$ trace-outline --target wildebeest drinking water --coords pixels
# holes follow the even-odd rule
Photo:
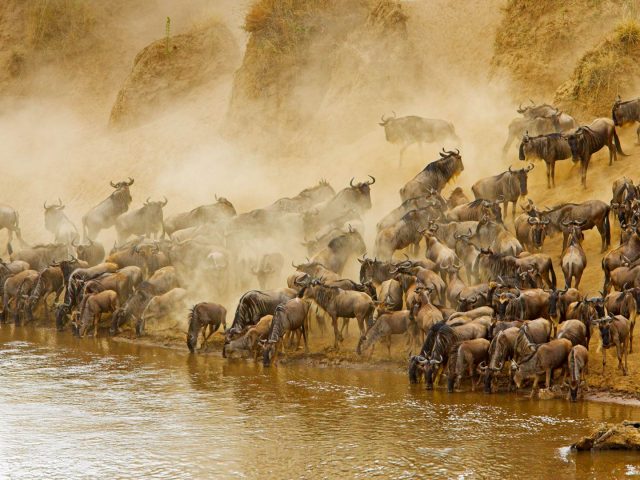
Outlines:
[[[399,166],[402,167],[402,159],[404,151],[411,145],[417,143],[422,147],[422,143],[444,142],[450,140],[458,144],[460,140],[456,134],[453,124],[444,120],[419,117],[415,116],[396,117],[394,111],[394,116],[386,118],[382,116],[379,125],[384,127],[386,140],[390,143],[400,145],[400,149]]]

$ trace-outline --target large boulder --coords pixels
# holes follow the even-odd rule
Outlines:
[[[598,428],[593,432],[572,445],[572,448],[579,451],[584,450],[640,450],[640,422],[632,422],[626,421],[618,425],[604,425]]]

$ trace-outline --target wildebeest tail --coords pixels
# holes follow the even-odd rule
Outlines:
[[[617,153],[624,156],[628,156],[627,154],[623,152],[619,138],[616,131],[615,127],[614,126],[613,135]]]
[[[603,226],[605,231],[605,236],[606,246],[609,247],[611,242],[611,234],[610,221],[609,217],[610,209],[611,208],[607,207],[603,222]]]
[[[551,285],[554,290],[556,288],[557,280],[556,275],[552,262],[549,268],[549,272],[551,281]]]

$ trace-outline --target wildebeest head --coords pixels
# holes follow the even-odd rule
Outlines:
[[[599,319],[594,322],[598,325],[602,342],[602,346],[605,348],[609,348],[612,344],[613,341],[611,328],[613,320],[613,318],[609,316]]]
[[[532,119],[543,117],[548,117],[552,115],[556,115],[559,113],[557,109],[550,105],[546,104],[536,105],[530,98],[531,106],[522,107],[521,103],[516,111],[521,114],[527,118]]]
[[[397,118],[395,112],[391,112],[393,113],[393,117],[389,117],[385,118],[383,114],[381,117],[381,122],[379,122],[379,125],[385,128],[385,137],[388,142],[394,143],[400,140],[401,134],[400,129],[396,124]]]
[[[351,179],[350,184],[350,188],[349,192],[351,197],[351,200],[363,210],[367,210],[371,208],[370,186],[374,184],[376,180],[373,176],[369,175],[371,181],[361,182],[354,184],[354,178]]]
[[[574,132],[566,136],[572,154],[572,158],[574,162],[578,161],[583,150],[584,145],[585,141],[585,131],[583,127],[580,127]]]
[[[584,234],[582,230],[582,226],[586,223],[586,220],[579,220],[562,221],[562,225],[564,229],[568,234],[568,245],[576,241],[579,245],[584,239]]]
[[[538,218],[534,216],[530,216],[526,219],[531,229],[531,238],[535,247],[538,248],[542,248],[546,234],[546,230],[547,226],[551,221],[547,218]]]
[[[560,295],[566,293],[567,289],[563,290],[554,289],[549,292],[549,303],[548,312],[550,317],[554,317],[558,314],[557,310],[558,302]]]
[[[512,170],[511,166],[509,166],[509,173],[517,179],[520,191],[520,196],[525,196],[528,194],[527,183],[528,172],[534,168],[534,166],[531,162],[526,168],[516,170]]]
[[[45,200],[43,207],[45,211],[45,227],[48,231],[55,232],[61,219],[64,217],[63,211],[65,207],[62,203],[60,197],[58,200],[58,204],[48,205]]]
[[[223,197],[218,197],[217,194],[214,194],[215,200],[216,200],[216,204],[224,208],[231,216],[235,216],[236,215],[236,211],[234,206],[233,205],[227,198]]]

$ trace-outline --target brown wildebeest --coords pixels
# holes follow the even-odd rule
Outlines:
[[[542,219],[530,214],[525,213],[518,216],[514,221],[516,237],[527,250],[532,252],[541,250],[545,239],[547,226],[551,221],[548,219]]]
[[[615,126],[622,126],[633,123],[640,122],[640,98],[629,100],[623,102],[620,96],[618,95],[612,109],[612,118]],[[637,130],[637,143],[640,143],[640,125]]]
[[[545,254],[532,254],[525,256],[517,257],[510,255],[503,255],[495,253],[492,250],[489,249],[480,251],[473,269],[475,274],[483,281],[494,281],[499,279],[499,277],[515,277],[519,269],[527,270],[534,265],[547,286],[552,289],[556,288],[556,277],[552,261],[550,256]]]
[[[403,305],[403,292],[401,283],[395,279],[391,279],[382,283],[376,297],[382,300],[381,301],[390,311],[398,311],[402,309]]]
[[[136,335],[140,336],[144,334],[147,323],[151,321],[162,326],[161,330],[167,330],[173,327],[168,324],[162,325],[162,321],[177,317],[181,317],[183,311],[187,309],[188,293],[184,288],[176,287],[164,293],[154,296],[147,304],[144,309],[142,314],[136,323]],[[178,324],[174,322],[175,327]]]
[[[615,269],[624,265],[624,263],[633,262],[639,258],[640,258],[640,237],[636,230],[629,238],[626,243],[614,249],[606,254],[602,261],[602,268],[604,272],[604,277],[603,293],[607,294],[611,287],[611,274]]]
[[[514,360],[519,363],[522,359],[533,352],[532,346],[548,342],[550,340],[552,331],[552,322],[543,318],[538,318],[538,319],[527,321],[521,326],[514,347]]]
[[[526,131],[519,148],[519,161],[539,159],[545,161],[548,188],[555,187],[555,165],[556,161],[568,159],[572,157],[571,149],[565,135],[557,133],[546,134],[530,137]]]
[[[492,393],[493,385],[497,379],[498,374],[503,370],[506,362],[512,360],[514,356],[516,340],[520,331],[520,327],[511,327],[497,333],[491,341],[489,349],[489,362],[484,364],[481,361],[478,366],[484,377],[484,393]]]
[[[382,218],[376,225],[376,229],[378,232],[394,225],[401,220],[404,215],[413,210],[417,210],[431,208],[436,212],[438,210],[442,211],[442,206],[438,199],[432,197],[440,195],[434,191],[434,194],[430,196],[424,196],[412,198],[405,201]]]
[[[3,303],[2,322],[5,323],[8,321],[8,316],[10,312],[11,306],[13,303],[13,308],[14,320],[17,325],[19,323],[19,319],[21,300],[19,296],[23,290],[22,287],[25,282],[29,285],[33,285],[38,277],[38,272],[34,270],[24,270],[9,277],[4,281],[3,296]]]
[[[132,235],[143,235],[147,237],[152,235],[155,240],[159,234],[161,239],[165,235],[163,219],[163,209],[168,202],[165,196],[164,201],[156,201],[152,202],[147,198],[142,207],[132,211],[123,213],[116,218],[115,225],[118,239],[118,243],[123,243]]]
[[[300,331],[304,340],[305,353],[308,351],[308,343],[306,329],[307,318],[309,307],[309,303],[300,298],[295,298],[277,306],[274,314],[270,332],[263,352],[263,366],[267,367],[276,362],[278,353],[281,349],[283,337],[288,333],[292,333]],[[300,340],[299,335],[296,350],[299,348]]]
[[[53,292],[54,296],[54,302],[57,302],[64,289],[63,275],[60,266],[51,266],[44,269],[40,272],[26,304],[25,312],[28,321],[33,321],[33,313],[40,302],[44,302],[44,309],[45,319],[48,320],[50,312],[47,303],[47,299]]]
[[[565,279],[565,290],[571,288],[572,284],[572,279],[575,279],[575,288],[578,289],[584,271],[587,265],[587,257],[581,244],[584,238],[581,227],[585,222],[575,220],[571,222],[563,222],[563,225],[570,231],[567,246],[564,250],[561,256],[561,265]]]
[[[222,352],[223,359],[237,352],[249,351],[253,353],[254,360],[257,360],[259,343],[262,340],[266,341],[271,330],[273,315],[264,315],[256,325],[249,327],[243,335],[229,342],[224,344]]]
[[[551,236],[557,233],[563,232],[563,251],[566,246],[569,231],[563,227],[563,222],[580,221],[586,222],[581,227],[583,231],[593,229],[595,226],[600,234],[602,243],[601,252],[604,253],[611,243],[611,231],[609,218],[610,206],[604,202],[597,200],[589,200],[579,204],[573,203],[565,203],[546,210],[539,212],[540,218],[551,221],[547,224],[547,234]]]
[[[607,312],[611,315],[620,315],[628,319],[629,323],[630,336],[629,337],[629,353],[632,353],[633,349],[633,333],[636,321],[638,307],[636,299],[636,295],[638,294],[638,287],[630,289],[626,289],[621,292],[615,292],[608,295],[605,299],[605,307]]]
[[[410,311],[411,320],[416,324],[419,330],[425,335],[429,332],[432,326],[437,323],[443,321],[443,314],[438,308],[431,303],[430,296],[432,289],[425,287],[419,287],[415,289],[416,295],[415,300],[411,306]]]
[[[76,245],[77,256],[79,260],[87,261],[88,266],[94,266],[104,261],[105,255],[105,251],[104,247],[101,243],[88,239],[88,243]]]
[[[457,187],[452,190],[450,195],[447,200],[447,208],[450,209],[454,208],[457,206],[465,204],[470,202],[470,200],[463,191],[461,187]]]
[[[95,239],[96,235],[103,229],[111,227],[115,222],[117,217],[121,214],[127,211],[132,200],[129,188],[135,181],[129,177],[129,180],[116,183],[110,182],[111,186],[115,189],[110,196],[94,207],[82,218],[83,232],[83,241],[87,241],[88,238]]]
[[[571,341],[572,345],[581,345],[587,348],[587,339],[586,326],[582,321],[575,319],[570,319],[560,324],[558,332],[557,338],[565,338]]]
[[[503,203],[504,211],[503,218],[506,219],[508,211],[508,204],[512,202],[512,218],[515,218],[516,205],[520,197],[525,197],[528,193],[527,181],[529,172],[535,167],[531,163],[525,168],[513,171],[510,165],[508,170],[500,174],[493,176],[481,179],[472,185],[472,190],[476,199],[483,199],[493,201],[498,201]]]
[[[407,339],[406,343],[410,352],[416,343],[417,331],[417,326],[411,319],[411,312],[408,310],[392,311],[386,304],[380,304],[376,310],[378,315],[373,326],[367,331],[366,335],[361,337],[356,348],[356,353],[361,356],[369,349],[371,349],[369,356],[370,358],[373,354],[376,343],[381,340],[387,345],[389,359],[391,356],[391,339],[392,335],[406,335]]]
[[[571,303],[567,308],[566,315],[566,319],[576,319],[580,320],[585,324],[587,339],[587,348],[589,348],[592,327],[594,326],[594,321],[602,314],[604,314],[604,299],[597,297],[589,298],[585,298],[579,301]]]
[[[327,286],[322,282],[318,280],[314,280],[301,294],[303,299],[312,300],[331,317],[334,331],[334,348],[338,350],[339,344],[343,339],[342,335],[338,329],[337,320],[339,318],[348,319],[353,318],[357,319],[361,337],[365,332],[365,324],[371,327],[374,308],[374,303],[370,296],[363,292],[341,290],[340,288]]]
[[[579,291],[573,287],[565,290],[559,290],[555,289],[551,291],[549,299],[549,316],[554,320],[554,324],[556,325],[565,321],[568,307],[571,303],[580,301],[582,297]]]
[[[439,159],[430,163],[417,175],[404,186],[400,189],[400,195],[403,202],[411,198],[423,196],[429,193],[431,189],[441,192],[444,187],[451,181],[455,179],[464,169],[459,150],[453,151],[443,151]]]
[[[198,336],[201,330],[203,339],[201,347],[202,349],[206,348],[208,338],[222,326],[223,332],[226,330],[226,316],[227,312],[225,307],[219,304],[211,302],[200,302],[191,308],[189,314],[189,324],[187,336],[187,345],[190,352],[194,353],[197,347]],[[223,356],[226,355],[223,348]]]
[[[427,208],[426,209],[412,210],[404,215],[397,223],[381,230],[377,233],[375,241],[375,255],[388,260],[392,257],[394,252],[411,246],[416,250],[423,236],[418,232],[424,228],[428,221],[433,218],[431,209]]]
[[[586,182],[587,172],[591,156],[605,146],[607,146],[609,153],[609,165],[611,166],[614,160],[617,161],[617,154],[626,155],[621,148],[619,139],[615,129],[614,122],[607,118],[598,118],[589,125],[580,127],[566,136],[568,142],[572,153],[573,162],[581,161],[581,181],[584,188],[586,188]]]
[[[399,167],[402,167],[402,160],[403,154],[406,148],[413,144],[418,143],[421,149],[423,143],[444,142],[448,140],[459,142],[459,139],[455,132],[453,124],[444,120],[412,116],[396,117],[394,111],[394,116],[386,118],[382,115],[379,125],[384,128],[386,140],[390,143],[400,145]]]
[[[603,357],[602,365],[604,375],[606,364],[606,350],[615,346],[618,360],[618,369],[623,370],[623,375],[627,376],[627,360],[629,348],[630,334],[629,322],[626,318],[620,315],[612,316],[608,316],[596,320],[594,323],[598,325],[600,332]]]
[[[573,347],[571,343],[568,339],[556,339],[541,345],[535,345],[532,352],[518,363],[512,360],[512,367],[515,371],[513,379],[517,389],[521,388],[524,380],[529,378],[533,378],[532,396],[537,389],[540,375],[546,374],[545,386],[550,388],[554,370],[561,368],[565,371],[568,355]]]
[[[426,248],[425,257],[435,263],[438,271],[443,278],[446,278],[448,268],[453,265],[460,265],[460,261],[454,250],[438,240],[435,234],[437,227],[436,225],[436,230],[429,230],[421,231],[426,241]]]
[[[8,238],[6,247],[7,253],[12,254],[13,250],[11,243],[13,238],[13,234],[15,233],[18,239],[24,247],[25,243],[21,235],[21,231],[19,227],[19,216],[16,210],[9,206],[0,204],[0,230],[7,229],[8,234]]]
[[[485,364],[489,356],[490,343],[487,339],[481,338],[476,339],[468,340],[461,342],[458,348],[455,369],[455,376],[451,375],[448,379],[449,391],[459,387],[463,376],[467,373],[471,380],[472,391],[474,391],[481,378],[479,377],[477,382],[473,382],[477,366],[484,362]]]
[[[61,259],[68,257],[68,246],[64,244],[47,244],[45,245],[36,245],[32,247],[25,248],[11,254],[10,259],[13,261],[24,261],[28,263],[32,269],[39,271],[47,267],[51,264]]]
[[[112,313],[116,311],[119,306],[118,294],[112,290],[103,290],[103,291],[85,296],[80,307],[79,318],[79,324],[77,328],[80,337],[84,337],[93,323],[94,331],[93,336],[97,337],[100,318],[102,313]]]
[[[503,201],[500,199],[493,201],[482,199],[477,199],[467,203],[459,205],[447,211],[445,215],[446,220],[450,222],[465,222],[478,221],[485,215],[490,219],[499,223],[503,223],[502,211],[500,205]],[[462,224],[460,227],[466,230]]]
[[[341,275],[348,259],[353,255],[359,256],[366,254],[366,246],[360,233],[356,230],[350,227],[348,231],[342,235],[331,240],[327,246],[311,258],[311,262],[320,263],[337,274]]]
[[[569,388],[570,396],[570,400],[574,402],[577,401],[579,390],[582,385],[588,388],[587,382],[588,366],[588,360],[589,358],[588,351],[583,345],[575,345],[569,354],[567,362],[567,368],[569,372],[570,381],[565,383]]]
[[[215,195],[216,202],[212,204],[199,206],[188,212],[184,212],[169,216],[164,220],[165,232],[170,235],[179,230],[200,226],[206,224],[215,224],[236,216],[236,211],[232,203],[225,198]]]

